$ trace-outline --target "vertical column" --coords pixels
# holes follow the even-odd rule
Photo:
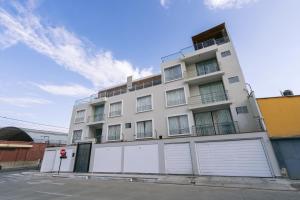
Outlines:
[[[164,174],[166,173],[165,168],[165,161],[164,146],[164,141],[160,140],[158,142],[158,148],[159,164],[159,172],[160,174]]]
[[[196,175],[200,175],[199,172],[197,158],[196,149],[196,145],[194,141],[190,141],[190,145],[191,157],[192,162],[193,174]]]

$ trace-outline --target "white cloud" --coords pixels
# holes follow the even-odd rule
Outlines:
[[[96,92],[96,91],[90,89],[83,86],[76,84],[64,85],[60,85],[42,84],[35,84],[36,86],[45,91],[52,94],[56,95],[75,96],[88,96]]]
[[[14,106],[23,107],[29,107],[33,105],[42,105],[51,103],[51,101],[44,99],[40,98],[24,97],[0,97],[0,103],[9,104]]]
[[[136,78],[138,78],[152,74],[152,68],[148,68],[140,69],[135,67],[129,62],[125,60],[119,60],[113,57],[112,52],[106,50],[98,51],[93,49],[91,45],[83,40],[75,34],[69,31],[64,27],[51,25],[42,21],[42,19],[33,13],[34,4],[29,3],[25,6],[15,2],[9,6],[14,6],[15,12],[9,12],[0,6],[0,30],[5,30],[0,35],[0,45],[5,48],[18,42],[20,42],[51,59],[68,70],[75,72],[81,75],[92,82],[97,87],[105,87],[125,81],[127,76],[132,75]]]
[[[160,3],[162,7],[167,8],[169,7],[170,1],[171,0],[160,0]]]
[[[211,9],[225,9],[236,8],[240,8],[247,4],[252,3],[258,1],[256,0],[204,0],[204,4],[210,8]]]

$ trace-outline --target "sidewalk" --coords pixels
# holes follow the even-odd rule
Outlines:
[[[27,172],[23,172],[23,174],[29,174],[37,176],[45,176],[67,178],[73,178],[99,180],[105,181],[106,180],[124,181],[133,182],[143,182],[150,183],[167,184],[190,185],[202,186],[217,187],[238,188],[242,188],[262,190],[270,190],[293,191],[300,190],[300,180],[292,180],[281,178],[262,178],[240,177],[229,177],[207,176],[194,176],[172,175],[160,175],[138,174],[113,174],[91,173],[60,173],[59,175],[56,173],[47,173]]]

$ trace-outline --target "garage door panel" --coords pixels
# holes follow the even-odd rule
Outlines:
[[[154,144],[156,145],[145,145],[125,146],[124,149],[124,172],[141,173],[158,173],[159,171],[158,156],[158,145]]]
[[[100,148],[96,148],[95,150],[94,159],[93,172],[121,172],[121,164],[122,148],[120,147],[102,147]]]
[[[264,150],[262,144],[260,140],[241,140],[239,141],[211,142],[203,143],[197,143],[196,146],[197,157],[199,173],[203,175],[210,175],[233,176],[249,176],[268,177],[272,176],[270,170]]]
[[[190,151],[190,146],[187,142],[182,144],[166,144],[164,148],[165,156],[165,163],[166,173],[173,174],[191,174],[193,173],[192,168],[191,156]]]
[[[41,168],[41,172],[51,172],[53,169],[53,167],[55,159],[56,151],[45,151],[42,164]]]
[[[73,149],[66,149],[67,154],[67,158],[66,159],[62,159],[60,171],[67,172],[73,171],[73,167],[71,166],[72,160]]]

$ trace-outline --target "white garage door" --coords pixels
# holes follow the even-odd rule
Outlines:
[[[100,148],[96,148],[95,153],[94,159],[93,172],[121,172],[121,159],[122,151],[121,147],[102,147]]]
[[[158,145],[138,145],[134,146],[128,146],[124,147],[124,172],[128,172],[147,173],[158,173],[159,171],[158,166]]]
[[[260,140],[242,140],[238,141],[211,142],[209,142],[196,144],[196,149],[198,165],[199,173],[202,175],[210,175],[233,176],[243,176],[266,177],[271,177],[271,173],[264,150],[262,144]]]
[[[41,172],[51,172],[53,169],[55,158],[56,152],[55,150],[53,151],[45,151],[41,167]]]
[[[181,143],[177,144],[167,144],[164,146],[165,158],[165,165],[166,173],[171,174],[191,174],[193,173],[192,168],[192,163],[191,158],[190,147],[189,143]]]

